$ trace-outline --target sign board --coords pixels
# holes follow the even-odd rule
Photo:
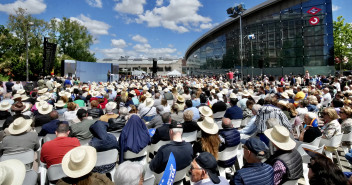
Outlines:
[[[149,128],[149,134],[151,138],[155,133],[156,129],[155,128],[151,128],[150,130]]]
[[[306,12],[312,15],[314,15],[321,11],[321,9],[319,8],[313,7]]]
[[[172,152],[171,152],[169,156],[168,162],[165,169],[162,177],[159,183],[159,185],[171,185],[173,184],[176,173],[176,163],[175,158]]]
[[[309,19],[309,23],[312,25],[317,25],[320,21],[320,19],[319,18],[315,16],[316,17],[312,17]]]

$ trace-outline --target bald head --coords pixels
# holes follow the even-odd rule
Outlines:
[[[58,112],[54,110],[55,111],[51,111],[50,114],[50,116],[52,120],[58,119]]]
[[[230,119],[228,118],[224,118],[226,117],[222,118],[222,127],[225,128],[232,128],[233,126]]]

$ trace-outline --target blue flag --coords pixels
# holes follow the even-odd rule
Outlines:
[[[159,185],[171,185],[173,184],[176,173],[176,162],[173,153],[171,152],[169,156],[168,162],[165,169],[162,177],[159,183]]]
[[[149,134],[151,138],[155,133],[156,129],[155,128],[151,128],[150,130],[149,128]]]

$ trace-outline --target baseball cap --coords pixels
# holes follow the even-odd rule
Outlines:
[[[182,123],[172,120],[171,125],[170,123],[169,128],[183,128],[183,127]]]
[[[213,183],[217,184],[220,183],[220,180],[217,174],[217,163],[215,157],[211,154],[207,152],[203,152],[199,154],[198,157],[195,158],[195,160],[199,166],[205,170],[208,174],[208,175]]]
[[[259,154],[259,155],[264,156],[260,154],[258,153],[263,152],[264,152],[264,155],[268,152],[268,148],[267,147],[260,139],[253,137],[250,138],[246,141],[244,145],[246,146],[246,148],[252,152],[257,155]]]

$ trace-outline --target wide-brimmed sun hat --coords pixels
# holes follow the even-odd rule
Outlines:
[[[25,92],[25,90],[24,89],[21,89],[17,90],[17,93],[20,94],[24,94]]]
[[[288,130],[284,127],[280,125],[277,125],[270,129],[268,129],[265,131],[264,132],[265,136],[269,138],[269,140],[279,148],[286,151],[291,150],[296,147],[296,142],[290,138],[290,134]]]
[[[36,101],[41,102],[39,101],[44,101],[48,100],[48,97],[44,95],[42,95],[36,99],[38,100]]]
[[[13,95],[12,99],[14,100],[18,98],[21,98],[21,95],[20,94],[17,94]]]
[[[22,117],[20,117],[16,119],[15,118],[14,122],[13,122],[9,125],[8,130],[10,134],[15,135],[21,134],[27,131],[31,126],[33,120],[31,119],[25,119]]]
[[[106,109],[111,109],[112,110],[116,108],[117,104],[116,102],[109,102],[105,105]]]
[[[152,94],[148,92],[147,93],[146,92],[144,96],[147,98],[151,98],[152,96]]]
[[[23,94],[21,96],[21,101],[23,101],[29,99],[29,97],[27,95]]]
[[[279,95],[282,95],[280,96],[286,99],[289,99],[289,97],[287,93],[288,92],[283,92]]]
[[[147,108],[148,107],[152,107],[154,104],[154,100],[151,98],[146,98],[145,103]]]
[[[23,184],[24,179],[26,174],[26,170],[25,166],[20,160],[16,159],[10,159],[8,160],[7,160],[0,162],[0,184],[3,185],[19,185]]]
[[[236,94],[232,93],[230,95],[230,99],[237,99],[238,98]]]
[[[213,115],[213,111],[207,106],[201,106],[200,108],[199,106],[199,111],[203,116],[208,117],[212,116]]]
[[[78,178],[90,173],[96,164],[97,158],[97,153],[95,148],[90,146],[80,146],[70,150],[68,153],[66,153],[62,160],[62,168],[65,174],[69,177],[74,178]]]
[[[97,91],[93,91],[91,95],[93,96],[91,97],[95,97],[100,96],[100,93]]]
[[[198,126],[205,132],[209,134],[214,134],[218,133],[219,129],[217,124],[215,123],[213,118],[209,117],[205,117],[202,122],[197,122]]]
[[[11,103],[10,105],[8,101],[2,101],[0,104],[0,110],[3,111],[9,110],[11,107]]]
[[[185,98],[184,97],[179,95],[177,98],[177,101],[183,103],[185,102]]]
[[[65,104],[63,100],[58,100],[56,104],[55,102],[54,105],[57,107],[63,107],[67,104],[66,103]]]
[[[21,111],[24,112],[28,111],[31,106],[31,104],[27,102],[23,102],[23,103],[25,106],[25,108]]]
[[[18,102],[14,103],[11,107],[11,111],[17,112],[18,111],[23,111],[21,110],[25,109],[25,105],[21,102]]]
[[[51,112],[53,108],[53,106],[47,103],[45,103],[41,106],[37,107],[39,113],[45,115],[43,114],[47,114]]]

